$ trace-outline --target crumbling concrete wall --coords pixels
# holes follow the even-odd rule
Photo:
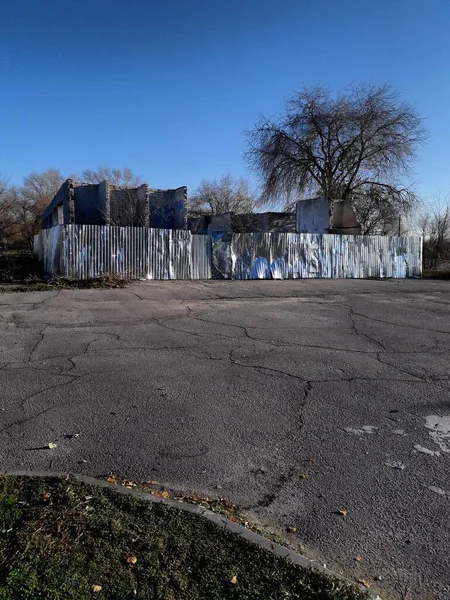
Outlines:
[[[281,233],[296,233],[296,213],[267,212],[263,213],[248,213],[238,214],[229,212],[212,215],[204,215],[196,217],[189,217],[187,226],[191,233],[198,234],[211,234],[216,231],[231,233],[254,232]]]
[[[110,224],[116,226],[148,226],[148,208],[146,205],[147,198],[146,193],[146,185],[133,188],[126,188],[118,186],[110,186]]]
[[[43,214],[42,219],[42,227],[47,228],[59,225],[76,223],[80,224],[103,225],[108,223],[108,193],[107,181],[100,184],[84,184],[68,179],[62,185]]]
[[[331,201],[326,198],[315,198],[299,201],[296,205],[296,224],[298,233],[316,233],[361,234],[361,228],[356,219],[352,205],[350,200],[337,200]]]
[[[111,185],[107,180],[97,184],[90,184],[75,182],[69,179],[65,181],[42,216],[42,227],[46,228],[65,224],[96,225],[133,226],[147,226],[164,229],[186,229],[186,209],[187,191],[186,187],[168,190],[161,190],[149,189],[147,184],[131,188]]]
[[[48,228],[53,227],[59,224],[74,222],[75,221],[70,221],[69,208],[69,194],[70,188],[73,182],[70,180],[66,180],[56,194],[49,205],[45,210],[42,216],[42,228]]]
[[[174,229],[186,229],[187,223],[186,205],[187,199],[187,188],[184,186],[179,188],[166,190],[148,189],[149,209],[149,223],[151,228]]]
[[[297,202],[296,207],[296,215],[297,233],[317,233],[321,234],[327,232],[330,226],[330,204],[328,199],[324,198],[317,198],[313,199],[308,199]]]
[[[361,227],[356,218],[352,204],[350,200],[340,200],[334,202],[331,213],[330,224],[330,233],[349,234],[357,235],[361,234]]]
[[[74,183],[73,189],[74,193],[74,204],[75,218],[74,222],[78,224],[101,225],[107,224],[107,201],[106,186],[101,184],[82,184]]]
[[[250,231],[272,233],[296,233],[296,217],[295,213],[273,212],[266,212],[264,213],[256,213],[252,215],[252,220],[251,224],[252,228]]]

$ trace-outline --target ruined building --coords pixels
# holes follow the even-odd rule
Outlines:
[[[68,179],[63,184],[42,216],[42,229],[65,224],[89,225],[138,226],[162,229],[186,229],[196,234],[260,232],[275,233],[310,233],[361,234],[361,227],[357,221],[350,200],[337,200],[333,201],[323,198],[308,199],[297,202],[295,212],[290,213],[272,212],[243,214],[229,213],[209,215],[187,216],[187,187],[166,190],[152,189],[146,183],[136,187],[125,187],[113,185],[106,180],[96,184],[81,183]]]
[[[187,188],[183,187],[167,190],[151,189],[146,183],[136,187],[125,187],[113,185],[105,180],[98,184],[81,183],[68,179],[63,184],[42,216],[42,225],[44,229],[59,225],[70,224],[93,225],[140,226],[169,229],[186,229],[186,210]]]

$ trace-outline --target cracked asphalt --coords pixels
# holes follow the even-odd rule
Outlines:
[[[0,469],[5,470],[54,470],[103,476],[111,472],[137,480],[156,480],[170,488],[227,497],[246,506],[251,518],[275,531],[297,528],[290,540],[303,544],[305,555],[346,576],[367,581],[383,598],[444,600],[450,596],[450,431],[445,430],[450,420],[450,283],[435,281],[296,280],[292,281],[181,282],[135,282],[125,289],[0,294]],[[51,442],[58,445],[54,450],[42,449]]]

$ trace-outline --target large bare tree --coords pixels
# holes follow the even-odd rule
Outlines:
[[[132,169],[128,167],[118,168],[112,168],[104,166],[98,166],[96,170],[86,169],[82,172],[82,182],[97,184],[107,179],[112,185],[119,186],[124,188],[129,187],[138,187],[142,182],[142,177],[133,173]]]
[[[287,101],[284,112],[276,118],[261,118],[248,134],[247,158],[262,180],[263,194],[266,198],[275,199],[308,195],[326,197],[331,200],[351,198],[357,211],[367,212],[367,203],[378,215],[381,205],[390,204],[392,209],[406,209],[415,203],[416,196],[406,184],[417,150],[426,137],[421,118],[412,107],[400,100],[398,94],[388,86],[379,86],[358,86],[334,97],[324,88],[305,89]]]

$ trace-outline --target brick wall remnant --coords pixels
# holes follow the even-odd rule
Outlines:
[[[42,219],[42,228],[48,228],[60,224],[132,226],[143,226],[168,229],[186,229],[186,213],[187,187],[166,190],[150,189],[146,183],[136,187],[125,187],[112,185],[106,180],[98,184],[81,183],[68,179],[63,184],[43,214]]]

